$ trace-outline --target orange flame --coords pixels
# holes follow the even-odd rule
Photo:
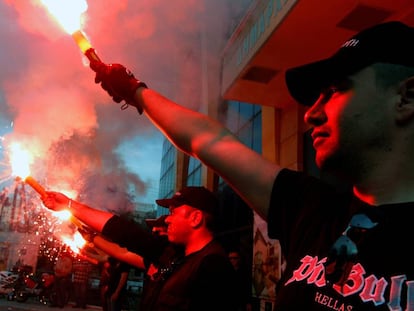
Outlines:
[[[30,171],[29,167],[32,160],[32,158],[30,154],[27,150],[23,149],[21,145],[17,143],[10,144],[10,152],[9,154],[12,171],[12,174],[23,179],[28,184],[36,191],[42,196],[46,195],[46,191],[35,179],[30,176]],[[78,254],[80,253],[80,249],[86,245],[86,241],[77,230],[73,236],[61,236],[62,241],[72,249],[72,251]],[[61,220],[68,220],[78,227],[82,227],[82,223],[78,219],[73,216],[71,212],[67,210],[60,211],[54,212],[52,214]]]
[[[99,57],[96,53],[91,44],[84,33],[80,30],[81,26],[81,22],[80,24],[82,14],[87,10],[88,6],[85,0],[41,0],[42,4],[45,6],[48,11],[67,33],[71,34],[72,37],[75,41],[83,54],[87,56],[90,61],[101,61]]]
[[[82,236],[79,232],[75,232],[73,236],[69,237],[70,236],[62,236],[61,238],[63,243],[70,247],[70,248],[74,253],[79,254],[81,249],[85,246],[87,242]]]
[[[82,228],[83,226],[81,222],[74,216],[72,214],[69,210],[64,210],[60,211],[54,212],[54,216],[55,216],[61,220],[65,221],[69,220],[70,221],[79,228]]]
[[[10,154],[9,152],[11,166],[12,170],[12,174],[19,178],[22,178],[28,184],[37,192],[42,196],[46,195],[46,191],[35,179],[30,176],[30,169],[29,167],[32,160],[30,153],[26,150],[22,148],[20,144],[14,142],[10,147]]]
[[[59,219],[63,221],[69,220],[71,216],[72,216],[70,211],[66,210],[61,210],[63,211],[59,211],[53,212],[53,215]]]
[[[74,33],[76,30],[80,29],[80,19],[82,14],[87,10],[88,6],[86,0],[41,0],[41,3],[46,7],[48,11],[58,22],[65,31],[70,34]]]
[[[66,235],[62,234],[60,237],[61,241],[69,247],[74,253],[79,254],[80,254],[83,247],[86,246],[87,242],[82,236],[80,232],[76,231],[73,235]],[[69,210],[63,210],[61,211],[57,211],[53,212],[53,215],[62,221],[66,221],[69,220],[79,228],[83,226],[82,225],[79,220],[73,216]]]
[[[30,175],[30,171],[29,166],[32,160],[30,153],[27,150],[23,149],[21,145],[17,143],[14,143],[10,145],[10,162],[12,170],[12,174],[16,176],[18,176],[24,179],[25,178]]]

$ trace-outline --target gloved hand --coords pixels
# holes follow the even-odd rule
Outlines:
[[[94,243],[93,242],[93,240],[96,235],[98,235],[98,233],[90,228],[86,226],[81,226],[83,227],[78,227],[78,231],[86,241]]]
[[[107,64],[97,61],[90,61],[90,68],[96,72],[95,83],[99,84],[100,82],[102,88],[111,96],[116,103],[120,103],[124,99],[127,104],[121,106],[121,109],[126,109],[130,105],[135,106],[137,109],[139,114],[142,114],[143,110],[141,106],[134,99],[134,94],[139,87],[143,87],[147,88],[146,84],[135,78],[132,72],[122,65],[120,64]]]

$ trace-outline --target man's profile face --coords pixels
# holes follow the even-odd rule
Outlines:
[[[188,238],[192,231],[191,217],[190,216],[194,209],[190,206],[184,204],[179,206],[174,206],[169,208],[170,212],[169,216],[166,218],[165,222],[167,225],[167,233],[169,241],[173,243],[184,245],[187,243]]]
[[[383,90],[379,89],[376,83],[375,71],[372,67],[368,67],[334,84],[322,92],[318,99],[305,114],[305,121],[313,127],[312,136],[314,148],[316,152],[316,162],[319,168],[329,170],[337,170],[346,173],[354,168],[361,169],[360,165],[365,165],[364,161],[366,154],[371,153],[375,150],[384,148],[384,143],[390,139],[387,133],[391,120],[385,104],[389,99]]]

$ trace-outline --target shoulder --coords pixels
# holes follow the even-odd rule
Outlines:
[[[212,241],[204,250],[204,252],[199,254],[200,258],[200,264],[203,268],[208,270],[208,267],[212,267],[215,269],[233,270],[233,269],[229,260],[227,254],[221,244],[216,241]]]

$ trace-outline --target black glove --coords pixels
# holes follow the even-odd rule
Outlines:
[[[139,87],[143,87],[147,88],[146,84],[140,81],[134,77],[133,73],[121,64],[108,64],[98,61],[90,61],[90,68],[96,72],[95,83],[99,84],[100,82],[102,88],[111,96],[116,103],[120,103],[123,99],[127,103],[123,105],[122,104],[121,109],[126,109],[130,105],[135,106],[137,109],[139,114],[142,114],[143,110],[141,106],[134,100],[134,94]]]
[[[98,235],[98,233],[90,228],[85,226],[81,227],[78,227],[78,231],[86,241],[94,243],[93,242],[94,237]]]

